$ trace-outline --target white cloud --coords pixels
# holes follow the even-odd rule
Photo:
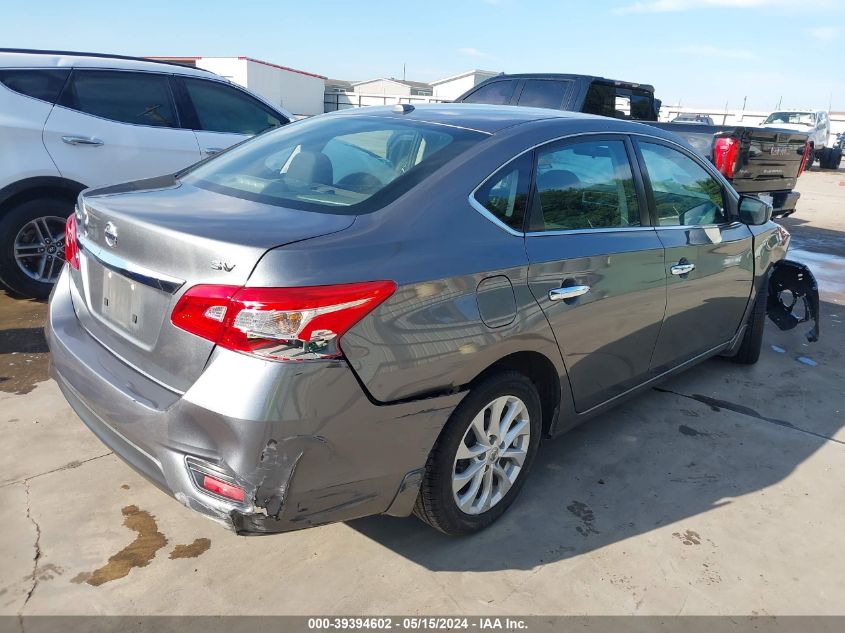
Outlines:
[[[478,49],[471,47],[458,48],[457,51],[458,53],[466,56],[478,58],[490,58],[490,55]]]
[[[839,37],[840,29],[836,27],[816,27],[805,29],[805,32],[812,38],[823,41],[829,41],[834,40]]]
[[[678,12],[699,9],[747,9],[796,6],[794,0],[646,0],[619,7],[612,11],[617,14],[644,13],[655,13]],[[825,6],[830,5],[830,0],[805,0],[800,4],[805,10],[808,5]]]
[[[757,59],[757,55],[753,52],[748,50],[731,48],[720,48],[715,46],[705,45],[691,45],[679,49],[678,53],[699,57],[703,57],[738,60],[753,60]]]

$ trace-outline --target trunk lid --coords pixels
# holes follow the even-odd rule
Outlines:
[[[296,210],[231,197],[183,184],[171,177],[87,192],[81,196],[79,220],[80,270],[71,269],[74,306],[81,324],[91,335],[123,361],[163,385],[175,391],[185,392],[201,374],[214,344],[173,326],[169,317],[182,292],[197,284],[244,285],[258,261],[268,249],[347,229],[354,221],[354,217]]]
[[[781,129],[756,127],[758,128],[741,128],[740,137],[741,142],[739,160],[733,180],[733,185],[739,193],[749,193],[790,190],[795,188],[808,137],[807,133]]]

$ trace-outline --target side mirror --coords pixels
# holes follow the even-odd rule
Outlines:
[[[741,222],[747,225],[762,225],[767,223],[771,218],[773,209],[771,205],[755,197],[742,195],[740,199],[739,204],[739,218]]]

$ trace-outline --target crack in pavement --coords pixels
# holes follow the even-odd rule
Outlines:
[[[693,400],[709,406],[714,410],[727,409],[733,412],[778,426],[790,429],[822,439],[843,445],[845,445],[845,441],[826,435],[802,428],[790,422],[783,420],[762,415],[750,407],[697,394],[690,395],[660,387],[652,387],[653,390],[662,393],[666,393]]]
[[[80,461],[73,461],[69,463],[51,470],[35,474],[25,478],[0,484],[0,488],[6,487],[22,483],[26,484],[30,481],[37,478],[50,474],[79,467],[90,462],[114,454],[110,450],[109,452]]]
[[[35,529],[36,535],[34,546],[35,553],[33,559],[32,585],[29,590],[18,614],[20,617],[35,591],[39,583],[38,574],[38,563],[41,557],[40,538],[41,540],[41,528],[37,521],[33,518],[31,508],[31,495],[28,480],[24,480],[23,483],[25,489],[26,501],[26,514],[28,519],[33,525]]]
[[[40,544],[41,536],[41,530],[40,525],[33,516],[32,509],[32,497],[29,482],[36,478],[53,473],[78,467],[89,462],[111,455],[112,451],[81,461],[75,461],[57,468],[30,476],[25,478],[0,485],[0,488],[20,484],[24,486],[26,501],[26,517],[33,524],[35,531],[34,553],[33,560],[32,583],[18,613],[19,620],[22,628],[23,612],[34,594],[40,582],[38,570],[42,553]]]

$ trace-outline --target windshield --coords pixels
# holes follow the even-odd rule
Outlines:
[[[188,184],[237,197],[281,206],[332,213],[363,213],[380,208],[411,188],[438,168],[488,135],[479,132],[446,126],[365,115],[314,117],[262,135],[182,174],[181,179]]]
[[[794,124],[810,126],[815,125],[815,117],[813,113],[809,112],[798,112],[792,111],[790,112],[773,112],[764,122],[764,124],[774,123],[789,124]]]

